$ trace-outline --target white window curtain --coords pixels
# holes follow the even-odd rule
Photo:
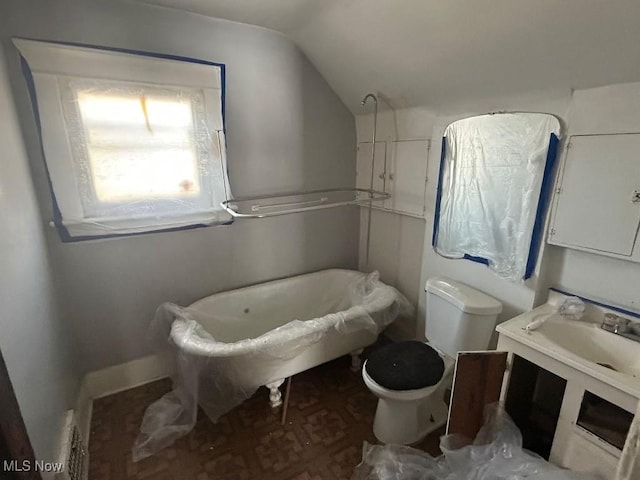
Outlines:
[[[26,40],[14,39],[15,43],[28,67],[27,81],[32,81],[43,149],[50,181],[57,207],[56,222],[71,238],[87,238],[138,233],[200,225],[211,225],[228,222],[231,218],[219,204],[231,196],[226,171],[226,156],[223,117],[223,66],[186,60]]]
[[[561,127],[557,118],[549,114],[519,113],[487,115],[460,120],[448,126],[444,135],[444,154],[441,165],[433,248],[438,254],[450,258],[470,258],[488,263],[489,268],[501,277],[515,281],[521,280],[525,275],[552,133],[559,138]]]

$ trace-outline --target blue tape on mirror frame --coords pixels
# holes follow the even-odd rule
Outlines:
[[[441,205],[442,185],[444,168],[444,164],[446,153],[446,137],[443,137],[442,140],[441,152],[440,167],[438,178],[434,218],[434,224],[432,238],[432,246],[435,250],[438,234],[439,229],[440,209]]]
[[[528,257],[523,279],[526,280],[531,277],[534,271],[542,238],[544,227],[544,216],[550,201],[553,184],[553,174],[556,162],[559,143],[559,139],[556,135],[552,133],[550,138],[541,187]],[[438,180],[434,218],[434,223],[432,239],[432,246],[435,251],[438,235],[441,203],[443,175],[446,155],[446,137],[442,137],[442,143],[440,165]],[[489,260],[482,257],[465,254],[462,258],[471,261],[489,266]]]
[[[489,260],[483,257],[477,256],[473,256],[468,254],[464,254],[463,259],[469,260],[471,261],[489,266]]]
[[[34,116],[39,140],[40,152],[44,161],[45,170],[48,184],[51,194],[53,210],[53,220],[60,238],[64,243],[111,238],[119,238],[157,233],[190,230],[212,226],[201,223],[178,227],[123,234],[110,234],[90,236],[71,236],[62,219],[62,215],[57,200],[53,191],[50,174],[46,159],[42,137],[42,130],[33,75],[26,59],[20,54],[21,69],[26,82]],[[21,37],[21,39],[39,41],[54,44],[71,46],[138,55],[143,56],[214,66],[220,68],[221,82],[221,104],[223,127],[226,142],[226,68],[225,64],[207,61],[183,56],[130,49],[69,42],[45,40]],[[233,223],[233,218],[228,221],[217,225],[229,225]]]
[[[442,137],[442,141],[440,167],[438,178],[434,219],[434,223],[432,239],[432,246],[436,251],[436,246],[439,228],[440,210],[441,206],[442,188],[445,158],[446,156],[446,137]],[[488,266],[490,261],[482,257],[469,255],[470,254],[464,254],[462,258],[468,260]]]
[[[531,277],[534,271],[542,239],[544,228],[544,216],[550,202],[553,185],[554,175],[553,175],[555,168],[559,143],[559,139],[553,132],[550,137],[549,145],[538,203],[529,252],[524,278],[525,280]]]

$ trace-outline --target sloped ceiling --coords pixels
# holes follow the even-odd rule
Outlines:
[[[395,107],[422,106],[438,109],[486,98],[525,92],[585,88],[607,84],[640,81],[640,1],[636,0],[141,0],[150,3],[278,30],[289,36],[305,53],[352,111],[360,113],[360,100],[369,91],[378,92],[389,98]]]

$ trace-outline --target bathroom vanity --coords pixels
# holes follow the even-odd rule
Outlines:
[[[499,325],[497,329],[499,336],[497,351],[460,353],[451,403],[449,431],[458,432],[456,424],[468,423],[471,401],[464,399],[474,398],[476,403],[490,403],[488,399],[499,397],[523,434],[523,445],[557,465],[577,471],[600,473],[605,478],[613,478],[630,425],[640,398],[640,343],[601,328],[605,314],[640,320],[597,304],[587,302],[584,316],[579,320],[569,320],[557,314],[554,306],[562,302],[567,295],[551,290],[548,303]],[[469,368],[462,361],[483,366],[477,369],[490,381],[463,382],[464,370]],[[544,320],[534,331],[525,329],[533,320]],[[464,390],[476,388],[472,396]]]
[[[578,471],[597,472],[612,479],[640,396],[640,344],[615,333],[603,330],[600,326],[606,313],[619,314],[603,306],[587,303],[584,317],[579,320],[568,320],[554,313],[554,306],[563,300],[564,294],[551,291],[548,303],[498,326],[498,350],[509,352],[508,368],[502,391],[505,406],[523,432],[524,446],[548,457],[552,463]],[[525,327],[537,318],[546,320],[537,330],[527,331]]]

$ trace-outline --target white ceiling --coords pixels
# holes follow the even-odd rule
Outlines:
[[[279,30],[296,42],[353,112],[360,112],[360,100],[369,91],[379,92],[389,98],[396,107],[419,106],[442,108],[487,98],[524,92],[584,88],[607,84],[640,81],[640,1],[636,0],[141,0],[147,2]]]

